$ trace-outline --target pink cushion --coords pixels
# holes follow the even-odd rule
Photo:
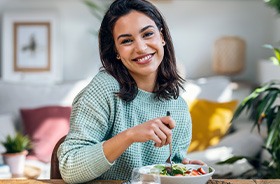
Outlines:
[[[68,133],[70,125],[69,121],[71,112],[71,107],[55,106],[48,106],[32,109],[22,109],[20,110],[22,118],[24,129],[26,134],[31,138],[32,144],[32,149],[29,153],[28,158],[33,159],[37,159],[44,162],[50,162],[53,149],[58,140],[62,137]]]

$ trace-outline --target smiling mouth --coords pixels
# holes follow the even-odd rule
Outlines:
[[[151,59],[155,53],[151,53],[153,54],[146,55],[142,57],[140,57],[133,59],[132,60],[136,62],[142,63]]]

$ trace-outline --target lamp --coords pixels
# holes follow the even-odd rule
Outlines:
[[[246,46],[245,42],[242,38],[235,36],[223,36],[216,40],[214,44],[213,56],[212,61],[212,67],[215,73],[223,75],[231,75],[240,73],[244,68],[245,62],[245,54]]]

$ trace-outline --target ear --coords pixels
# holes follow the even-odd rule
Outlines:
[[[119,60],[121,59],[119,54],[116,48],[117,47],[114,47],[114,51],[116,56],[116,59]]]
[[[166,43],[165,41],[164,38],[162,31],[163,29],[161,27],[160,32],[161,40],[164,47]]]

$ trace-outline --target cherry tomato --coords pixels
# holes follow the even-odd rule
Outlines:
[[[202,174],[206,174],[206,173],[203,168],[202,169],[201,167],[197,169],[198,172]]]
[[[188,170],[184,173],[186,174],[190,174],[191,172],[192,171]]]
[[[196,176],[200,175],[198,171],[196,170],[192,170],[191,174],[192,176]]]

